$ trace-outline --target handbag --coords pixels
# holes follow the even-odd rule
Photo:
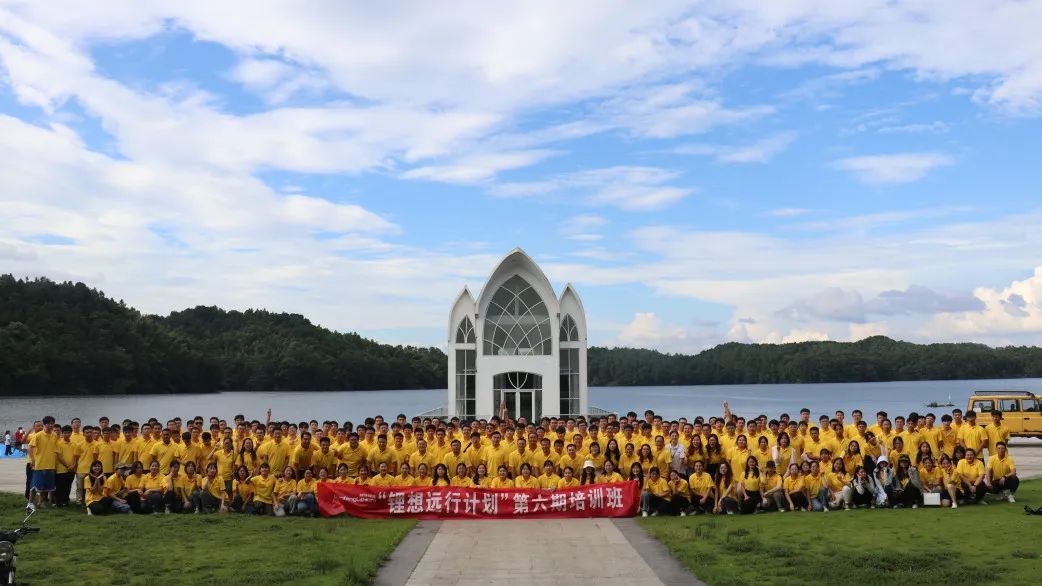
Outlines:
[[[924,494],[923,493],[924,505],[927,506],[940,506],[941,502],[941,493],[929,492]]]

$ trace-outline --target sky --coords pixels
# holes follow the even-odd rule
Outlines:
[[[999,345],[1042,342],[1042,0],[889,1],[517,2],[32,1],[0,0],[0,273],[84,282],[145,312],[162,314],[197,305],[293,311],[336,331],[355,331],[383,342],[445,346],[449,307],[464,284],[477,292],[498,261],[516,246],[525,249],[559,289],[572,282],[587,308],[590,344],[694,352],[724,342],[852,341],[879,334],[917,342],[970,341]]]

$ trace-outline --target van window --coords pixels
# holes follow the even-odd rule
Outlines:
[[[991,399],[977,399],[974,403],[974,410],[980,413],[988,413],[994,409],[994,401]]]
[[[1005,412],[1015,412],[1020,410],[1017,399],[1000,399],[1000,411]]]
[[[1035,399],[1023,399],[1023,410],[1033,412],[1040,412],[1039,401]]]

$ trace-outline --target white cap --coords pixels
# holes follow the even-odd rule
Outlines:
[[[881,456],[878,461],[877,464],[882,463],[888,463],[889,465],[889,461],[887,457],[888,456],[883,455],[885,456]]]
[[[583,468],[587,468],[588,467],[593,468],[594,464],[592,460],[585,460],[583,464]]]

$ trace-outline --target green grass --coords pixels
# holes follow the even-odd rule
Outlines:
[[[941,510],[937,508],[836,511],[825,513],[788,512],[751,515],[649,518],[637,520],[648,533],[663,542],[696,576],[711,585],[762,583],[781,584],[870,584],[1037,583],[1042,562],[1042,517],[1025,515],[1023,505],[1042,506],[1042,480],[1024,482],[1018,492],[1016,505],[1003,502]]]
[[[253,517],[236,514],[89,517],[83,511],[45,509],[34,515],[31,524],[42,531],[19,540],[19,581],[35,584],[184,584],[191,583],[236,584],[251,583],[338,584],[368,584],[381,563],[416,523],[406,519],[380,520]],[[0,493],[0,528],[16,528],[23,517],[25,501],[20,495]]]

